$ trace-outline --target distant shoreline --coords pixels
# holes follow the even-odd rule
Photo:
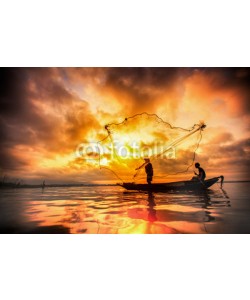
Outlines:
[[[23,184],[25,185],[7,184],[2,184],[0,185],[0,189],[3,188],[42,188],[59,187],[82,187],[107,186],[117,186],[117,184],[48,184],[44,186],[40,184],[41,185]]]
[[[1,183],[0,185],[0,189],[11,188],[38,188],[45,189],[43,188],[64,187],[89,187],[108,186],[117,186],[117,183],[111,184],[93,184],[89,183],[83,184],[48,184],[43,187],[43,185],[41,184],[33,184],[35,185],[30,184],[26,184],[20,185],[13,183]],[[243,181],[224,181],[224,185],[226,183],[250,183],[250,180],[247,180]]]
[[[250,180],[247,180],[243,181],[224,181],[224,183],[249,183],[250,181]]]

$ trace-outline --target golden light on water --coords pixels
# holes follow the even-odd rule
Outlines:
[[[24,206],[23,216],[25,217],[27,224],[36,224],[41,227],[60,226],[68,230],[72,233],[112,233],[137,234],[144,233],[148,234],[155,233],[168,233],[189,232],[198,233],[205,232],[203,222],[209,222],[209,214],[202,207],[206,202],[206,194],[197,197],[195,194],[185,195],[180,195],[176,194],[170,195],[130,193],[123,193],[121,189],[112,187],[108,188],[103,187],[95,188],[88,187],[86,188],[69,188],[64,191],[59,188],[47,188],[42,192],[39,190],[37,194],[38,200],[29,201],[29,193],[20,201]],[[175,198],[175,203],[168,202]],[[186,202],[182,201],[185,196]],[[196,205],[189,205],[191,202]],[[200,199],[200,203],[196,201]]]

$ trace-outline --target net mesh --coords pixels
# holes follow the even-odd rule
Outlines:
[[[145,158],[149,158],[154,168],[154,181],[161,181],[169,175],[175,175],[187,172],[194,162],[196,153],[199,147],[202,136],[202,131],[205,127],[204,123],[195,124],[191,127],[187,129],[173,126],[169,123],[163,120],[155,114],[142,113],[124,119],[121,123],[112,123],[105,125],[107,136],[102,140],[98,142],[98,161],[99,167],[108,170],[122,182],[141,182],[146,180],[146,176],[143,164]]]

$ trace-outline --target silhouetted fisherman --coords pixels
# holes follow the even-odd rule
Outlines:
[[[146,163],[144,163],[139,167],[134,170],[138,170],[141,169],[144,165],[145,167],[145,171],[147,175],[147,181],[149,185],[150,185],[153,178],[153,167],[151,163],[149,158],[144,158],[145,162]]]
[[[199,163],[197,163],[199,162],[195,163],[195,167],[197,168],[199,172],[198,175],[195,171],[194,174],[196,175],[198,176],[196,178],[201,181],[204,181],[206,177],[206,174],[203,168],[201,168]]]

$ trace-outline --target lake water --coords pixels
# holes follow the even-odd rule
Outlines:
[[[40,188],[1,189],[0,194],[0,233],[86,233],[98,234],[111,233],[152,233],[156,234],[177,233],[250,233],[250,183],[224,183],[223,190],[217,185],[207,191],[199,192],[152,193],[152,194],[129,191],[117,186],[74,187],[45,188],[43,192]]]

